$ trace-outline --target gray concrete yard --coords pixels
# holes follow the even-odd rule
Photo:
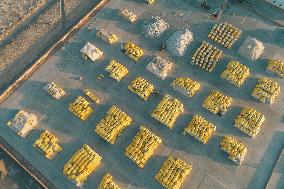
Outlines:
[[[259,77],[263,76],[276,79],[284,90],[284,81],[265,72],[267,58],[275,57],[284,59],[284,43],[280,40],[282,30],[241,7],[233,4],[218,22],[227,22],[240,27],[243,31],[242,35],[230,51],[207,39],[208,34],[216,21],[212,20],[207,14],[198,9],[193,0],[186,1],[176,0],[159,0],[153,5],[148,5],[141,0],[112,0],[106,7],[59,50],[29,79],[4,102],[0,106],[0,135],[28,160],[59,189],[77,187],[63,175],[63,167],[75,151],[85,143],[89,145],[103,157],[101,165],[88,179],[82,187],[86,189],[97,188],[98,184],[105,173],[109,172],[113,175],[116,182],[124,189],[159,189],[163,187],[153,178],[168,155],[173,155],[193,164],[193,168],[183,185],[183,189],[260,189],[264,188],[269,180],[277,160],[282,151],[284,138],[284,97],[282,92],[275,104],[269,105],[260,103],[250,96]],[[194,35],[194,41],[189,47],[184,57],[180,58],[168,55],[175,63],[174,70],[164,82],[146,70],[146,66],[159,47],[172,33],[181,28],[190,28]],[[163,142],[142,170],[124,155],[124,150],[138,131],[140,125],[145,125],[162,138]],[[132,117],[134,121],[131,126],[125,129],[114,145],[107,143],[94,132],[95,126],[105,115],[111,105],[116,105]],[[172,131],[152,118],[150,114],[161,99],[164,94],[169,94],[181,100],[185,107],[185,112],[177,121]],[[261,132],[256,139],[251,139],[233,126],[235,117],[245,105],[252,106],[266,116]],[[213,72],[208,73],[190,64],[190,58],[203,39],[223,50],[225,56],[217,65]],[[145,51],[143,58],[136,64],[121,52],[120,43],[110,46],[95,36],[95,28],[105,27],[117,34],[123,43],[131,40],[142,47]],[[69,103],[82,93],[84,88],[91,88],[103,99],[100,105],[91,104],[95,111],[89,120],[81,121],[67,109]],[[192,137],[182,135],[182,131],[187,125],[194,114],[200,114],[216,125],[217,130],[206,146],[200,143]],[[22,139],[6,126],[6,122],[13,117],[20,108],[36,113],[40,120],[38,126],[26,139]],[[224,135],[231,135],[243,141],[248,146],[248,153],[242,166],[237,166],[227,158],[226,154],[220,150],[219,143]],[[31,146],[43,129],[48,129],[58,137],[63,149],[52,161],[46,159],[39,150]],[[213,114],[202,108],[202,102],[212,90],[218,90],[233,97],[233,104],[231,109],[222,117]],[[250,76],[241,88],[235,87],[219,77],[228,62],[236,59],[250,68]],[[244,59],[237,54],[238,48],[248,35],[254,36],[265,44],[266,48],[261,58],[254,63]],[[128,84],[137,76],[141,76],[151,82],[157,88],[161,88],[161,95],[157,98],[151,97],[145,102],[127,89]],[[160,16],[169,23],[170,29],[161,37],[153,39],[145,39],[141,34],[143,22],[154,15]],[[189,77],[201,83],[201,89],[191,100],[184,96],[170,87],[170,83],[178,76],[184,76]],[[125,78],[118,82],[108,77],[104,69],[111,59],[116,59],[129,69],[129,75]],[[95,63],[85,60],[81,57],[80,50],[87,41],[95,43],[105,53],[103,58]],[[55,100],[42,90],[43,86],[50,81],[56,82],[66,90],[68,95],[59,101]],[[118,15],[118,9],[126,7],[138,15],[138,21],[131,24]],[[101,80],[96,79],[99,74],[104,74],[105,78]],[[79,80],[79,76],[84,76],[84,80]]]

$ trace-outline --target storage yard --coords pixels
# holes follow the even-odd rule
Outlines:
[[[0,135],[57,188],[111,188],[179,189],[220,189],[261,188],[280,189],[284,185],[280,168],[283,157],[284,137],[284,99],[283,92],[284,56],[283,29],[237,4],[232,4],[218,20],[214,20],[192,0],[157,0],[151,4],[141,0],[112,0],[70,39],[0,105]]]

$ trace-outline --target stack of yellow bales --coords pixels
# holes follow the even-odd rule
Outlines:
[[[217,63],[223,56],[223,52],[215,47],[206,42],[203,41],[201,45],[196,51],[192,57],[192,64],[196,65],[205,70],[206,71],[211,72],[215,67]]]
[[[122,111],[115,106],[112,106],[108,111],[106,117],[102,119],[96,127],[95,132],[99,135],[104,139],[109,142],[109,143],[114,144],[118,136],[120,136],[122,132],[125,128],[131,124],[132,120],[132,118]]]
[[[274,74],[278,75],[279,77],[284,78],[284,62],[280,60],[269,60],[266,70],[266,71],[271,73]]]
[[[69,178],[67,179],[73,180],[79,185],[83,183],[87,178],[97,167],[99,165],[102,158],[101,156],[88,146],[89,145],[84,144],[82,148],[78,150],[64,166],[63,173]]]
[[[199,115],[194,115],[193,118],[189,124],[187,128],[185,128],[183,134],[189,133],[187,134],[189,134],[204,144],[207,144],[208,140],[209,140],[216,130],[216,126],[211,123],[204,118]]]
[[[121,16],[127,20],[132,23],[136,21],[137,17],[135,14],[127,9],[123,8],[125,9],[121,9],[120,12]]]
[[[228,96],[226,96],[218,91],[212,91],[208,97],[204,101],[202,106],[211,112],[215,114],[220,113],[222,114],[226,112],[230,106],[232,102],[232,97]]]
[[[103,177],[98,187],[98,189],[120,189],[120,187],[111,179],[113,178],[111,174],[108,173],[104,176]]]
[[[260,128],[265,119],[265,116],[254,109],[249,107],[245,107],[236,118],[235,121],[235,127],[239,128],[242,131],[250,136],[250,137],[255,138],[258,133],[260,132]]]
[[[180,159],[169,156],[167,160],[164,162],[159,171],[155,176],[155,179],[160,183],[167,189],[179,189],[186,178],[190,173],[193,167]]]
[[[172,97],[169,95],[165,95],[163,98],[154,110],[151,115],[154,118],[158,121],[165,125],[169,128],[172,129],[177,119],[184,111],[184,107],[182,103],[177,99]]]
[[[230,24],[226,23],[217,23],[219,24],[215,24],[213,28],[209,34],[208,37],[212,40],[229,49],[231,48],[234,43],[238,40],[242,32],[240,29]]]
[[[180,91],[184,94],[188,96],[189,97],[193,97],[199,89],[200,88],[200,84],[197,82],[189,78],[185,77],[178,77],[172,82],[172,86],[176,89]]]
[[[273,81],[267,78],[260,78],[258,81],[258,83],[253,91],[251,95],[255,98],[259,100],[260,102],[265,103],[271,104],[275,102],[276,99],[280,93],[280,85],[275,81]]]
[[[54,82],[50,82],[52,83],[49,83],[42,88],[50,95],[54,98],[58,100],[64,96],[66,94],[64,90],[56,84]]]
[[[146,101],[150,95],[151,95],[154,90],[154,86],[146,80],[140,76],[133,80],[128,87],[129,90],[136,94],[140,97]]]
[[[154,0],[147,0],[145,1],[149,4],[152,4],[156,1]]]
[[[125,55],[126,53],[129,57],[137,62],[143,55],[144,53],[143,49],[138,46],[130,41],[128,41],[124,46]]]
[[[87,96],[93,101],[97,104],[100,102],[99,98],[94,94],[90,91],[89,90],[85,90],[83,91],[86,96]]]
[[[229,159],[230,159],[236,163],[236,164],[241,165],[244,159],[247,152],[247,148],[242,142],[237,140],[234,138],[229,136],[225,136],[221,142],[220,145],[222,150],[229,154]]]
[[[114,79],[118,81],[119,81],[128,74],[128,70],[125,66],[118,62],[114,60],[111,60],[107,67],[104,69],[111,74],[109,76]]]
[[[44,153],[46,158],[51,159],[53,159],[56,155],[56,154],[62,150],[58,143],[58,139],[53,135],[46,130],[42,132],[39,138],[35,141],[34,146],[36,146],[41,149]]]
[[[140,130],[136,135],[132,141],[132,143],[127,147],[125,151],[125,155],[134,161],[140,168],[144,168],[145,165],[148,160],[154,153],[154,152],[162,142],[162,141],[159,137],[143,126],[140,126]]]
[[[227,68],[223,73],[222,71],[221,78],[222,78],[228,81],[232,84],[238,87],[240,87],[244,82],[249,75],[249,68],[246,66],[236,61],[231,61],[227,64]]]
[[[88,119],[89,116],[93,113],[93,109],[89,106],[89,102],[84,98],[82,96],[78,96],[71,104],[70,102],[68,109],[75,115],[82,120],[84,120]]]
[[[111,33],[104,29],[99,29],[96,34],[96,35],[102,39],[104,41],[112,45],[113,44],[117,42],[118,40],[118,38],[115,34]]]

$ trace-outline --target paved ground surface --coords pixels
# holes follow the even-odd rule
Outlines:
[[[270,57],[283,58],[284,50],[282,29],[272,24],[268,21],[243,8],[236,5],[232,6],[218,22],[226,21],[240,27],[243,31],[242,37],[231,50],[226,50],[215,44],[224,51],[225,56],[212,73],[204,72],[189,63],[190,58],[202,40],[208,41],[213,44],[206,36],[215,22],[197,7],[193,0],[187,1],[160,0],[152,6],[145,4],[144,1],[118,0],[111,2],[88,24],[83,28],[65,45],[53,56],[26,82],[0,106],[0,132],[2,136],[59,188],[76,188],[76,186],[65,177],[62,172],[64,164],[76,150],[85,143],[89,145],[103,157],[102,163],[96,172],[90,176],[83,187],[87,189],[96,188],[102,176],[108,171],[112,174],[122,188],[139,188],[156,189],[163,188],[153,178],[164,160],[171,154],[193,164],[193,171],[182,187],[188,189],[222,188],[237,189],[243,188],[258,189],[265,188],[283,148],[284,128],[284,97],[282,93],[276,103],[272,105],[261,104],[249,96],[257,82],[258,78],[262,76],[273,77],[265,72],[266,59]],[[127,85],[139,74],[161,89],[161,94],[169,94],[181,100],[185,106],[185,113],[178,120],[173,130],[170,130],[150,117],[151,112],[161,99],[162,95],[156,99],[152,97],[146,102],[127,90]],[[160,43],[165,41],[175,30],[187,27],[193,31],[195,40],[190,46],[184,58],[171,57],[175,62],[174,70],[166,80],[162,81],[146,70],[146,66],[154,53],[158,50]],[[141,124],[145,125],[162,138],[163,142],[143,170],[138,168],[135,164],[124,155],[124,150],[138,131]],[[95,125],[103,118],[109,107],[114,104],[119,107],[131,116],[134,120],[132,126],[126,129],[114,145],[108,144],[94,132]],[[244,105],[251,105],[267,116],[260,134],[255,140],[248,137],[233,126],[233,120]],[[120,39],[124,42],[131,40],[143,47],[146,53],[142,60],[135,64],[126,55],[122,54],[120,44],[110,46],[95,37],[95,30],[88,31],[86,27],[92,28],[106,27],[119,35]],[[100,105],[92,105],[96,112],[88,121],[82,122],[67,110],[67,105],[87,87],[93,89],[103,99]],[[195,113],[201,114],[217,126],[217,131],[207,145],[202,145],[191,137],[182,135],[183,130]],[[4,125],[21,108],[37,113],[40,119],[39,127],[25,139],[20,138]],[[43,129],[48,129],[59,137],[63,150],[53,161],[46,160],[38,150],[31,147],[34,141]],[[246,144],[249,150],[243,166],[235,166],[219,148],[219,143],[223,136],[228,134],[242,140]],[[227,63],[231,59],[237,60],[250,67],[251,73],[250,77],[241,88],[234,87],[218,77],[225,68]],[[224,93],[233,97],[233,108],[221,117],[212,114],[201,107],[204,98],[214,89],[220,90]],[[259,60],[253,63],[242,58],[237,54],[237,50],[248,34],[262,40],[266,47],[265,52]],[[152,40],[141,38],[141,28],[144,21],[148,19],[153,15],[159,15],[167,21],[171,27],[162,37]],[[200,82],[202,87],[201,91],[191,100],[169,87],[172,80],[179,76],[187,76]],[[130,69],[130,75],[118,83],[107,77],[102,80],[96,79],[99,74],[107,75],[103,69],[113,57]],[[82,59],[79,51],[87,41],[93,42],[105,52],[105,56],[95,64],[89,61]],[[49,81],[54,81],[62,85],[69,95],[59,101],[55,101],[41,89]],[[118,9],[125,7],[133,11],[139,16],[138,22],[132,25],[117,15]],[[274,77],[280,84],[284,89],[284,81]],[[83,81],[78,80],[79,76],[85,76]],[[279,185],[284,181],[278,179]]]
[[[277,163],[275,167],[272,175],[267,186],[267,188],[272,188],[279,189],[284,188],[283,178],[284,174],[284,151],[283,149],[280,157],[280,158]]]
[[[0,150],[0,159],[5,163],[5,167],[7,170],[9,175],[1,177],[0,181],[0,185],[1,189],[41,189],[41,187],[22,169],[7,155],[6,155],[4,151]]]

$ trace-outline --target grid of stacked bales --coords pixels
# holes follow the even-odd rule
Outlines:
[[[204,144],[207,144],[208,141],[215,132],[216,130],[216,126],[208,121],[206,119],[199,115],[194,115],[192,120],[191,120],[189,124],[184,130],[183,134],[187,134],[186,133],[192,136]]]
[[[120,189],[120,188],[113,180],[113,178],[111,174],[110,173],[106,173],[108,174],[104,175],[98,187],[98,189]]]
[[[155,55],[151,61],[147,66],[146,69],[158,77],[163,80],[167,77],[170,71],[172,70],[173,64],[168,58],[160,56],[161,55]]]
[[[208,38],[209,38],[215,42],[225,47],[226,48],[230,49],[237,40],[239,39],[242,32],[240,29],[235,26],[231,25],[233,24],[223,23],[221,23],[215,24],[213,28],[210,32],[208,36]]]
[[[118,136],[120,136],[123,130],[132,123],[132,118],[130,117],[124,112],[115,106],[111,106],[111,107],[108,111],[106,116],[98,123],[95,129],[95,132],[105,140],[110,143],[113,144],[114,144]]]
[[[223,52],[215,47],[204,41],[203,41],[201,45],[196,51],[192,57],[191,61],[192,63],[193,64],[198,66],[204,70],[210,72],[212,72],[218,62],[223,56]]]
[[[200,84],[199,83],[195,81],[190,78],[184,77],[178,77],[172,82],[172,86],[177,90],[189,97],[193,97],[200,88]]]
[[[90,104],[86,99],[81,96],[78,96],[74,101],[70,103],[68,109],[75,115],[82,120],[84,120],[88,119],[93,112],[93,110],[90,106]]]
[[[96,34],[96,35],[104,41],[111,45],[117,42],[118,41],[118,37],[114,34],[110,32],[105,29],[99,29]]]
[[[232,84],[238,87],[241,87],[249,75],[249,68],[246,66],[236,61],[230,61],[227,65],[226,71],[222,72],[221,77],[222,78],[226,80]]]
[[[275,81],[274,81],[264,77],[259,79],[257,84],[251,95],[255,98],[259,100],[260,102],[265,103],[271,104],[275,102],[280,93],[280,85]]]
[[[218,91],[212,91],[209,95],[204,101],[202,106],[209,111],[215,114],[223,114],[227,112],[230,107],[230,106],[232,102],[232,97],[228,96],[225,95]]]
[[[123,18],[132,23],[136,21],[137,20],[137,16],[132,12],[125,8],[124,8],[120,10],[120,14]]]
[[[90,59],[94,62],[100,58],[104,54],[103,51],[102,51],[93,44],[89,42],[88,41],[85,45],[80,51],[82,54],[82,56],[85,60]]]
[[[55,83],[53,82],[51,82],[49,83],[43,87],[43,91],[44,90],[50,95],[57,100],[58,100],[64,96],[66,94],[64,90]]]
[[[118,62],[114,60],[111,60],[108,65],[105,69],[108,73],[109,71],[109,77],[113,78],[114,79],[119,82],[120,80],[126,76],[129,72],[127,68],[125,66]]]
[[[154,90],[154,86],[146,80],[143,78],[139,76],[130,83],[128,87],[129,90],[137,95],[141,98],[146,101],[151,94],[152,94]]]
[[[280,60],[269,60],[268,63],[266,70],[268,72],[276,75],[282,78],[284,78],[284,62]]]
[[[130,41],[128,41],[124,46],[124,50],[125,54],[129,56],[132,59],[137,62],[143,55],[144,53],[143,49]]]
[[[26,137],[31,130],[38,124],[37,116],[35,114],[28,112],[24,110],[19,110],[21,111],[18,111],[16,115],[15,115],[13,119],[7,122],[7,126],[8,126],[13,129],[16,133],[22,137]]]
[[[163,163],[158,173],[155,175],[155,179],[162,185],[167,189],[179,189],[186,178],[190,173],[193,167],[182,160],[181,159],[170,156],[169,156],[167,160]]]
[[[178,99],[174,98],[169,95],[165,95],[163,98],[154,110],[151,115],[154,118],[161,123],[165,125],[169,128],[172,129],[177,119],[184,111],[184,107],[183,105]]]
[[[94,93],[87,89],[83,90],[83,93],[88,97],[94,102],[97,104],[100,103],[100,100]]]
[[[63,173],[69,178],[67,179],[74,180],[77,184],[78,185],[83,184],[83,183],[93,171],[97,168],[100,163],[102,159],[102,157],[87,145],[85,144],[84,144],[81,149],[78,150],[70,159],[64,166]]]
[[[162,140],[156,135],[150,131],[150,130],[143,126],[140,126],[140,130],[139,131],[133,139],[132,141],[126,149],[125,151],[125,155],[135,162],[140,168],[144,168],[145,165],[150,158],[154,153],[155,151],[162,142]]]
[[[62,149],[58,143],[58,139],[52,134],[48,131],[46,130],[41,133],[39,138],[34,142],[34,147],[37,147],[42,150],[46,158],[51,159],[53,159],[57,154],[57,153],[61,151]]]
[[[251,137],[254,138],[257,136],[260,131],[261,126],[265,119],[265,116],[259,112],[258,113],[255,109],[248,107],[244,107],[238,116],[236,117],[235,122],[235,127],[239,128],[242,131]]]
[[[247,147],[240,141],[230,136],[225,136],[220,143],[220,146],[222,150],[229,154],[229,159],[230,159],[234,162],[239,165],[241,165],[246,155],[247,151]]]

